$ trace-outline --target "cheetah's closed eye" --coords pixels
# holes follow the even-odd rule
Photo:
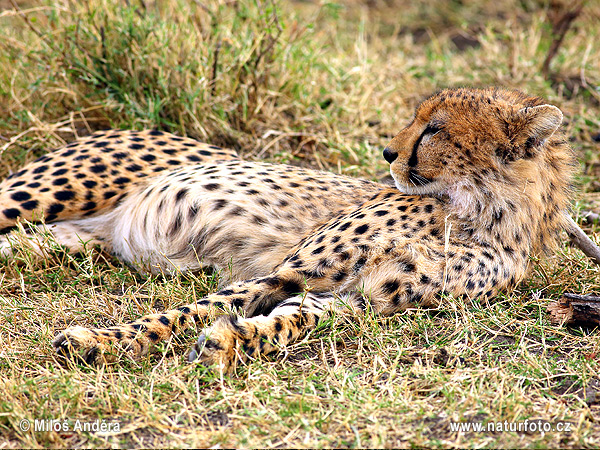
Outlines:
[[[530,257],[553,247],[557,233],[565,224],[574,165],[571,150],[558,129],[563,117],[557,108],[520,92],[497,89],[461,89],[441,91],[418,106],[413,121],[393,139],[384,152],[397,187],[296,167],[238,160],[234,153],[160,132],[103,132],[41,158],[0,184],[0,228],[11,229],[19,217],[34,221],[44,215],[47,229],[72,252],[80,249],[82,240],[93,242],[144,271],[198,270],[203,265],[222,269],[232,263],[230,284],[212,295],[179,308],[143,317],[135,322],[106,329],[68,328],[52,344],[64,356],[79,355],[91,364],[114,359],[120,346],[136,358],[145,355],[153,345],[197,324],[213,323],[202,331],[188,358],[229,370],[261,353],[268,353],[305,335],[330,308],[371,308],[379,314],[392,314],[409,306],[430,305],[443,300],[442,294],[494,297],[500,291],[510,289],[528,274]],[[10,257],[10,233],[0,240],[1,250]]]

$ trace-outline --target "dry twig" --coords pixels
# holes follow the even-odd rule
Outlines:
[[[587,235],[571,217],[569,217],[569,223],[566,230],[572,243],[576,245],[585,254],[593,260],[596,264],[600,265],[600,249]]]
[[[556,302],[549,304],[547,308],[550,314],[550,318],[553,323],[562,324],[600,324],[600,297],[596,296],[565,293],[562,299]]]

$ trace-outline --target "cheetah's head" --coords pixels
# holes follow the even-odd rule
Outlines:
[[[539,172],[543,165],[540,161],[550,162],[554,156],[550,155],[546,143],[553,135],[561,123],[563,115],[557,107],[545,104],[540,98],[528,96],[522,92],[498,89],[463,89],[443,90],[425,100],[417,107],[413,121],[395,137],[384,151],[383,156],[391,165],[390,170],[398,189],[408,194],[448,195],[462,198],[462,203],[471,191],[487,192],[490,188],[487,183],[510,185],[517,180],[532,178],[533,172]]]

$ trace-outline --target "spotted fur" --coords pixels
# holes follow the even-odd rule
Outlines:
[[[307,169],[232,159],[205,161],[135,181],[120,201],[83,218],[75,205],[74,215],[46,226],[68,248],[76,250],[87,239],[146,271],[168,272],[212,266],[221,269],[231,267],[229,285],[199,301],[108,329],[68,328],[53,341],[56,350],[66,356],[78,355],[92,364],[115,359],[123,348],[136,358],[147,354],[153,345],[198,324],[205,327],[189,355],[189,359],[232,371],[238,364],[291,343],[312,330],[327,310],[351,308],[389,315],[411,306],[432,306],[444,300],[444,293],[494,299],[498,292],[513,288],[530,270],[530,257],[551,248],[566,220],[573,166],[572,152],[558,129],[563,117],[559,109],[519,92],[496,89],[462,89],[441,91],[417,107],[414,120],[394,138],[384,152],[397,187],[391,188],[375,183]],[[53,158],[73,165],[71,157],[58,154]]]
[[[139,131],[112,130],[105,132],[99,132],[39,158],[19,171],[8,176],[0,185],[0,231],[10,229],[18,218],[36,222],[44,218],[48,222],[87,217],[112,208],[142,181],[148,177],[154,177],[163,172],[182,166],[217,160],[230,160],[238,157],[235,152],[156,130]]]

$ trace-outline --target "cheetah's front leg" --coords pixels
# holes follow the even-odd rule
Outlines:
[[[275,273],[268,277],[263,277],[234,284],[195,303],[189,304],[176,309],[145,316],[133,322],[104,329],[91,329],[79,326],[68,328],[55,338],[53,345],[59,355],[71,359],[82,359],[89,364],[98,364],[115,361],[124,352],[133,358],[138,359],[148,354],[152,347],[161,342],[168,340],[172,335],[181,333],[199,324],[202,328],[211,320],[218,316],[232,313],[234,309],[242,309],[247,312],[258,307],[269,310],[278,303],[296,294],[303,292],[304,288],[300,278],[294,273]]]
[[[282,301],[268,316],[261,315],[248,318],[243,318],[236,316],[226,316],[218,318],[214,324],[203,331],[190,353],[188,359],[192,362],[196,361],[209,366],[216,366],[221,372],[232,372],[240,364],[261,354],[267,354],[275,351],[280,347],[291,343],[301,338],[316,327],[320,317],[329,309],[336,305],[336,297],[330,293],[322,294],[307,293]]]

